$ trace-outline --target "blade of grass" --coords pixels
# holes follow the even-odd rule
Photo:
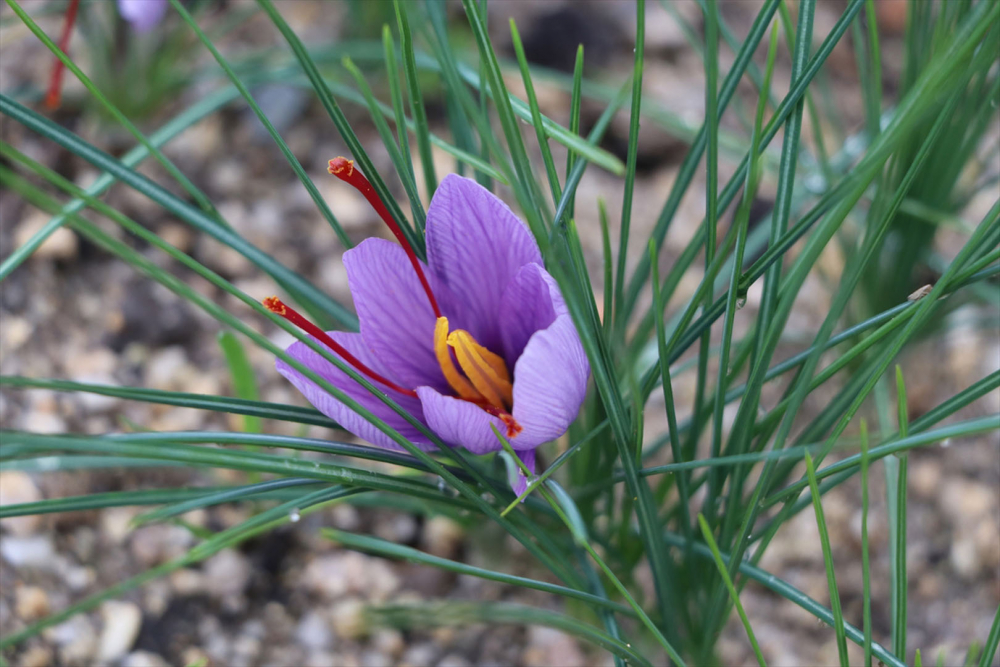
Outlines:
[[[472,623],[528,625],[550,627],[602,648],[624,659],[629,664],[651,667],[649,661],[630,646],[592,626],[565,615],[525,605],[502,602],[465,602],[442,601],[416,604],[398,604],[370,607],[366,610],[370,618],[377,623],[407,628],[464,625]]]
[[[664,395],[665,407],[672,455],[674,463],[682,463],[684,459],[681,447],[679,431],[676,418],[675,401],[672,385],[665,334],[662,319],[656,317],[656,334],[659,353],[659,367]],[[689,476],[683,472],[677,472],[677,482],[681,532],[689,542],[694,542],[689,503],[690,494],[688,486]],[[649,249],[654,308],[660,313],[662,305],[662,296],[659,286],[657,252],[651,239]]]
[[[536,136],[542,156],[552,196],[553,207],[558,204],[561,194],[559,179],[549,146],[533,84],[528,63],[520,37],[514,20],[512,17],[509,22],[513,46],[516,54],[527,96],[533,125],[536,131]]]
[[[405,3],[393,0],[400,37],[400,45],[411,113],[415,123],[418,152],[420,156],[428,201],[436,190],[437,182],[429,138],[430,134],[416,66],[413,43]]]
[[[896,511],[889,518],[889,531],[893,546],[891,550],[890,569],[890,577],[892,596],[891,612],[893,652],[902,659],[906,660],[907,589],[908,585],[906,552],[907,516],[907,456],[900,455],[896,467],[896,474],[887,480],[887,493],[893,493],[896,497],[896,501],[888,506]],[[908,412],[905,384],[901,368],[897,364],[896,371],[898,428],[899,436],[904,439],[908,434]],[[887,478],[889,468],[887,464]]]
[[[623,306],[626,268],[638,151],[639,126],[642,96],[642,81],[644,58],[645,20],[645,0],[636,0],[636,37],[635,35],[629,131],[626,157],[625,178],[620,226],[618,254],[615,278],[615,313],[617,318],[619,313],[625,313]],[[623,331],[625,320],[616,320],[614,330]]]
[[[999,606],[996,613],[987,638],[980,656],[979,667],[990,667],[997,652],[998,645],[1000,645],[1000,608]]]
[[[240,342],[232,332],[224,331],[219,334],[218,340],[224,354],[229,370],[234,392],[238,398],[248,401],[258,401],[259,394],[253,369]],[[263,430],[260,418],[252,415],[244,415],[244,431],[251,433],[259,433]]]
[[[479,567],[432,555],[407,546],[394,543],[371,536],[350,533],[331,528],[325,528],[321,532],[324,537],[348,548],[385,557],[436,568],[457,574],[472,576],[491,581],[541,591],[579,600],[594,606],[603,607],[628,616],[634,616],[634,612],[628,607],[585,592],[559,585]]]
[[[699,512],[698,520],[704,540],[710,549],[718,569],[743,624],[759,665],[765,667],[766,664],[755,636],[737,592],[728,573],[728,569],[722,559],[719,549],[708,524],[703,515]]]
[[[866,422],[863,418],[860,423],[861,451],[860,465],[861,483],[861,548],[862,570],[862,605],[864,644],[864,667],[872,667],[872,634],[871,601],[870,568],[868,524],[869,500],[868,480],[869,468],[868,432]]]
[[[818,488],[814,464],[811,456],[806,452],[805,457],[808,478],[820,536],[831,601],[831,609],[833,617],[833,625],[836,635],[839,659],[842,667],[848,667],[849,663],[847,652],[845,628],[840,603],[840,593],[837,586],[829,537]]]
[[[81,392],[114,397],[129,400],[245,415],[260,419],[269,419],[321,426],[334,429],[340,428],[336,423],[314,409],[290,405],[208,395],[129,387],[73,382],[64,380],[28,378],[17,376],[0,376],[0,386],[47,389],[52,391]]]

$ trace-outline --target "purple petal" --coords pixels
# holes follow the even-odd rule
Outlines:
[[[433,197],[427,213],[426,237],[428,262],[432,270],[461,302],[468,319],[465,326],[482,345],[493,350],[501,349],[499,329],[499,307],[503,291],[521,267],[530,263],[540,264],[542,260],[537,244],[529,231],[502,201],[471,179],[450,174],[443,179]]]
[[[516,451],[515,452],[534,477],[536,467],[536,462],[535,449]],[[518,469],[516,476],[509,480],[513,491],[516,496],[520,496],[527,488],[528,481],[523,472]]]
[[[437,449],[417,429],[346,374],[302,342],[295,342],[287,350],[289,355],[334,385],[412,442],[424,449]],[[285,362],[279,359],[276,363],[277,371],[285,377],[321,412],[337,422],[346,430],[366,441],[382,447],[398,450],[402,449],[381,431]],[[384,375],[384,369],[373,355],[360,334],[332,331],[327,334],[376,372]],[[386,388],[386,393],[404,409],[423,423],[420,400]]]
[[[515,449],[528,449],[561,436],[576,417],[586,393],[589,364],[571,317],[566,314],[558,317],[549,328],[535,333],[528,342],[514,368],[513,403],[513,416],[524,430],[510,442]]]
[[[416,390],[421,402],[424,416],[430,429],[448,444],[462,447],[477,455],[484,454],[502,449],[500,442],[490,426],[495,425],[500,433],[504,433],[506,427],[500,419],[489,414],[479,407],[467,401],[442,394],[430,387],[420,387]]]
[[[557,284],[544,268],[536,264],[528,264],[521,268],[508,285],[502,296],[499,309],[503,350],[508,366],[512,368],[522,353],[530,337],[537,331],[548,328],[558,316],[568,313]]]
[[[120,14],[133,28],[136,32],[143,33],[147,32],[157,25],[164,15],[168,4],[168,0],[118,0],[118,9]]]
[[[350,288],[360,322],[360,332],[372,353],[386,369],[386,376],[407,388],[430,386],[445,392],[449,388],[434,354],[433,337],[436,318],[418,278],[403,249],[399,245],[384,239],[370,238],[342,255]],[[447,301],[446,288],[429,276],[435,295],[443,309]]]

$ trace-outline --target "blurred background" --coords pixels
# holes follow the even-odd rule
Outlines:
[[[158,580],[48,631],[6,656],[16,665],[192,665],[419,666],[612,664],[610,659],[549,628],[476,626],[407,632],[369,626],[362,612],[365,602],[424,599],[512,599],[560,609],[564,602],[536,593],[340,549],[317,534],[321,525],[370,534],[446,557],[538,577],[521,547],[491,526],[368,507],[345,503]],[[0,373],[223,395],[233,393],[215,321],[64,227],[3,282],[0,292]],[[960,444],[915,450],[910,459],[910,644],[959,665],[970,643],[985,636],[1000,599],[1000,436],[995,432]],[[246,504],[194,511],[173,524],[131,527],[138,507],[17,518],[0,521],[0,634],[7,634],[92,592],[186,552],[201,531],[232,527],[256,509]],[[341,245],[253,113],[238,99],[183,132],[163,149],[243,237],[311,279],[341,302],[350,304]],[[541,110],[563,125],[569,117],[569,85],[577,44],[584,44],[587,88],[580,134],[587,132],[633,67],[634,5],[627,1],[490,0],[488,7],[494,48],[507,55],[507,86],[524,93],[510,46],[508,18],[515,18],[533,65]],[[214,61],[171,9],[154,29],[141,34],[119,17],[115,2],[82,2],[69,54],[121,110],[147,134],[224,82]],[[695,46],[702,34],[702,12],[695,1],[648,2],[643,110],[632,226],[641,239],[651,230],[705,109],[703,63]],[[994,113],[972,164],[939,193],[928,183],[925,204],[949,218],[902,224],[854,309],[860,314],[882,311],[933,280],[967,233],[998,198],[997,183],[976,187],[1000,171],[999,130]],[[0,392],[0,427],[46,433],[237,429],[244,418],[91,395],[2,388]],[[1000,367],[996,281],[984,284],[980,304],[954,310],[902,358],[912,418]],[[348,151],[310,89],[276,80],[253,87],[255,97],[314,181],[353,241],[388,232],[357,192],[325,173],[326,162]],[[381,25],[396,26],[392,3],[283,0],[275,4],[304,42],[327,52],[324,74],[354,87],[339,58],[350,52],[380,100],[389,100],[381,58]],[[97,492],[245,481],[236,473],[167,468],[42,474],[0,471],[0,504]],[[765,654],[773,665],[833,664],[837,654],[832,631],[786,601],[750,584],[742,597]],[[803,137],[812,152],[846,150],[865,124],[865,111],[849,32],[821,72],[817,116],[806,115]],[[274,295],[276,286],[240,255],[193,231],[134,190],[116,185],[104,200],[258,298]],[[251,1],[197,2],[199,23],[242,74],[289,58],[283,39]],[[55,59],[5,5],[0,10],[0,90],[40,110]],[[860,487],[854,479],[830,492],[825,503],[846,619],[861,624]],[[777,536],[762,564],[826,605],[829,599],[814,516],[805,511]],[[48,117],[118,157],[134,144],[67,72],[60,105]],[[845,258],[833,242],[809,279],[790,321],[780,360],[803,348],[822,321]],[[601,286],[601,244],[597,199],[620,211],[623,179],[592,166],[577,191],[576,217],[595,286]],[[907,1],[876,1],[887,107],[905,84],[903,41]],[[90,165],[3,116],[0,138],[83,187],[98,175]],[[872,474],[873,615],[876,637],[888,635],[888,553],[882,476]],[[0,260],[44,226],[51,216],[5,190],[0,198]],[[700,171],[671,227],[662,256],[665,268],[683,250],[704,215],[704,175]],[[340,102],[365,147],[402,203],[406,199],[365,107],[345,97]],[[248,345],[262,400],[304,405],[302,397],[274,371],[272,357]],[[271,334],[282,347],[293,340],[158,253],[147,256]],[[721,141],[720,179],[729,179],[745,149],[747,132],[737,113],[726,113]],[[432,131],[449,137],[449,102],[434,75],[421,80]],[[733,618],[718,649],[725,665],[754,662],[741,627]],[[66,2],[34,0],[21,3],[50,36],[60,34]],[[475,63],[475,48],[459,3],[447,3],[447,37]],[[738,40],[743,38],[760,2],[720,2],[721,15]],[[778,154],[774,143],[750,224],[771,210]],[[625,159],[629,115],[620,111],[601,146]],[[845,6],[840,0],[817,3],[814,44],[827,34]],[[691,413],[695,374],[681,373],[674,382],[679,417]],[[661,399],[650,402],[645,429],[653,437],[666,431]],[[1000,396],[994,392],[958,415],[965,418],[998,412]],[[782,47],[773,90],[780,97],[788,88],[790,62]],[[803,197],[822,186],[823,172],[815,160],[803,174]],[[698,266],[681,283],[671,311],[691,295],[701,279]],[[457,170],[453,157],[434,149],[438,176]],[[757,95],[745,81],[736,95],[751,112]],[[139,171],[165,184],[161,167],[148,160]],[[723,40],[719,67],[726,72],[734,56]],[[308,426],[307,435],[343,439],[343,434]],[[108,231],[145,253],[143,244],[108,225]],[[747,313],[760,301],[758,284],[747,296]],[[294,427],[275,421],[264,426],[271,433]],[[771,407],[780,395],[776,386],[763,394]]]

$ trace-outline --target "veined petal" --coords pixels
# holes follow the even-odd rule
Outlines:
[[[513,417],[523,430],[511,444],[517,449],[528,449],[561,436],[576,417],[585,396],[589,370],[589,364],[578,334],[570,316],[566,314],[557,317],[551,326],[532,335],[519,358],[514,370],[513,403]]]
[[[457,324],[466,329],[486,348],[501,350],[499,313],[500,299],[507,285],[522,266],[532,263],[541,264],[542,259],[537,244],[529,231],[502,201],[471,179],[449,174],[441,182],[433,197],[427,212],[426,238],[428,263],[432,273],[441,279],[461,303],[460,308],[467,320]]]
[[[462,447],[477,455],[500,450],[502,446],[490,426],[494,425],[501,434],[505,433],[507,427],[502,420],[489,414],[481,408],[470,402],[442,394],[430,387],[418,387],[416,391],[422,405],[424,416],[430,429],[448,444]]]
[[[360,331],[373,356],[379,359],[386,371],[385,376],[405,387],[432,386],[444,392],[448,387],[434,352],[434,337],[436,318],[428,299],[403,249],[396,244],[384,239],[369,238],[342,255],[350,288],[360,322]],[[438,301],[447,303],[447,289],[431,277],[432,288]]]
[[[508,366],[513,367],[531,336],[537,331],[547,328],[554,322],[557,317],[568,313],[557,283],[544,268],[536,264],[528,264],[521,268],[508,285],[501,298],[499,314],[500,315],[502,347]]]
[[[321,376],[396,430],[404,437],[424,449],[432,450],[436,448],[426,437],[378,398],[369,392],[349,376],[302,342],[295,342],[287,350],[288,354]],[[364,440],[378,446],[398,450],[402,449],[380,430],[279,358],[276,364],[278,372],[289,380],[319,411],[338,422],[343,428]],[[327,334],[361,361],[380,374],[385,374],[385,369],[366,344],[361,334],[332,331]],[[403,408],[422,423],[426,423],[423,418],[421,403],[418,399],[387,389],[386,393]]]

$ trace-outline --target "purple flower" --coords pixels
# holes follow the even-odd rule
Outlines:
[[[267,304],[339,352],[340,356],[386,388],[386,393],[446,443],[480,455],[502,449],[492,427],[505,435],[526,466],[534,472],[536,447],[563,434],[574,419],[585,396],[589,365],[577,332],[555,281],[544,269],[540,252],[532,235],[503,202],[474,181],[451,174],[443,179],[426,214],[427,264],[418,261],[407,248],[382,239],[369,238],[342,256],[360,323],[360,333],[329,332],[329,339],[292,318],[277,300]],[[288,348],[288,354],[327,380],[424,450],[435,448],[427,438],[379,400],[305,344],[297,341]],[[399,449],[385,434],[279,359],[276,369],[296,386],[316,408],[359,437],[378,446]],[[331,161],[331,172],[359,187],[374,204],[381,204],[351,163]],[[518,494],[526,487],[523,475],[514,486]]]
[[[117,0],[117,4],[120,15],[139,33],[146,33],[156,26],[164,16],[169,0]]]

